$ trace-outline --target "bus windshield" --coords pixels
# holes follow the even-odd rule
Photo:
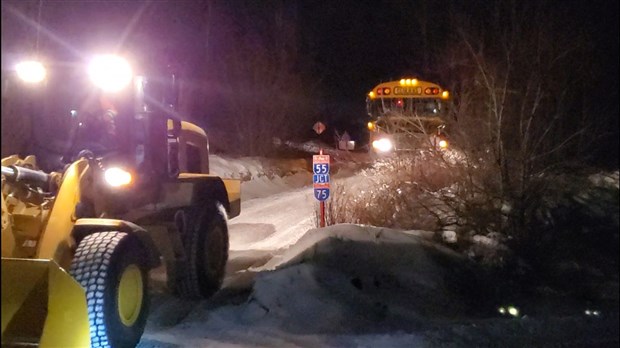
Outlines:
[[[369,116],[374,119],[384,116],[394,115],[427,117],[432,116],[441,116],[444,110],[444,106],[441,100],[426,98],[378,98],[373,100],[369,100],[367,106]]]

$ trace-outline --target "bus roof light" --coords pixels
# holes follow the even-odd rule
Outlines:
[[[384,88],[383,90],[383,94],[385,95],[389,95],[391,91],[390,88]]]

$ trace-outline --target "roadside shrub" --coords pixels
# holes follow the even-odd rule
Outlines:
[[[425,150],[376,161],[372,167],[363,171],[353,179],[338,181],[333,184],[331,197],[326,203],[326,224],[351,223],[411,230],[417,229],[435,231],[438,240],[444,241],[449,245],[489,264],[501,263],[507,249],[503,246],[502,223],[506,218],[502,212],[504,206],[493,190],[496,180],[493,176],[493,172],[485,167],[483,161],[475,164],[465,158],[463,154],[455,150],[445,151],[435,151]],[[319,217],[317,210],[317,226]]]
[[[449,161],[444,153],[429,151],[421,151],[413,155],[399,156],[378,161],[370,168],[365,170],[353,180],[345,180],[337,182],[333,185],[332,197],[326,202],[326,214],[328,224],[343,223],[355,223],[406,229],[440,230],[444,227],[458,223],[457,204],[456,190],[459,186],[459,179],[460,166]],[[446,197],[452,197],[452,204],[447,204]]]
[[[515,214],[513,202],[500,199],[492,169],[485,169],[484,162],[475,163],[462,159],[451,161],[441,154],[420,152],[412,156],[403,156],[380,161],[354,178],[333,183],[332,197],[326,202],[326,224],[351,223],[412,230],[417,229],[436,231],[437,238],[487,267],[492,274],[501,274],[524,287],[534,287],[544,284],[568,291],[589,292],[593,282],[605,275],[618,275],[618,211],[620,207],[617,172],[611,174],[578,172],[567,174],[561,171],[533,178],[523,199],[525,206],[522,214]],[[519,223],[524,229],[515,231],[511,222],[515,219],[523,219]],[[571,284],[578,279],[580,285]]]

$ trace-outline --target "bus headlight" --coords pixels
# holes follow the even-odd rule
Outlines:
[[[113,167],[106,170],[104,174],[105,181],[112,187],[119,187],[129,185],[132,181],[132,174],[127,171],[117,167]]]
[[[46,75],[46,70],[42,63],[35,61],[25,61],[18,63],[15,67],[17,75],[22,81],[29,83],[39,83],[45,79]]]
[[[392,141],[390,139],[386,138],[380,138],[382,139],[374,140],[372,143],[373,148],[380,152],[386,152],[390,151],[393,147]]]
[[[94,84],[106,92],[118,92],[130,84],[133,73],[130,65],[124,58],[113,55],[102,55],[94,58],[91,62],[88,68],[89,75]]]

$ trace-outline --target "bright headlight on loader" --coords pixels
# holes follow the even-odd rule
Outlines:
[[[42,63],[35,61],[25,61],[18,63],[15,67],[17,75],[22,81],[29,83],[40,83],[45,79],[46,75],[46,70]]]
[[[440,148],[444,149],[448,147],[448,143],[447,141],[442,139],[443,140],[440,140],[438,144]]]
[[[379,151],[380,152],[387,152],[391,150],[393,146],[393,145],[390,139],[386,138],[382,138],[374,141],[372,143],[373,148]]]
[[[89,75],[94,84],[106,92],[117,92],[123,89],[129,85],[132,79],[133,74],[130,64],[124,58],[113,55],[102,55],[94,58],[91,62],[88,68]]]
[[[105,179],[108,184],[113,187],[119,187],[128,185],[132,182],[132,178],[131,173],[117,167],[113,167],[106,170],[104,174]]]

